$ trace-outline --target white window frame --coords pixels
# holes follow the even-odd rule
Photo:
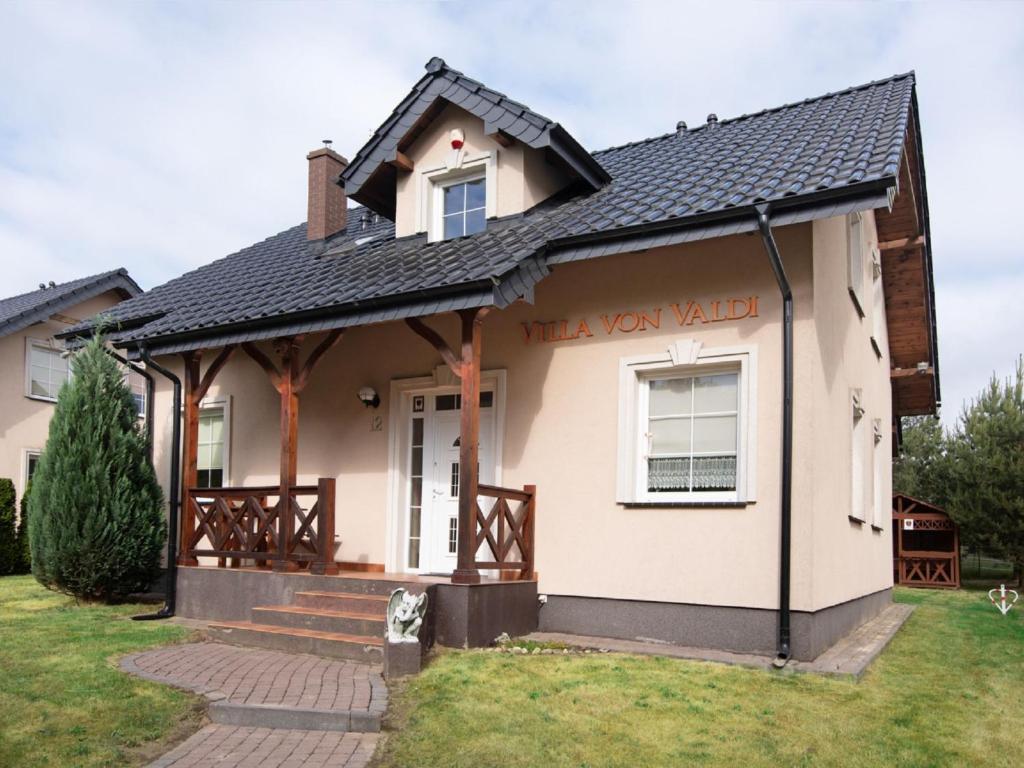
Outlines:
[[[675,342],[664,353],[620,358],[619,371],[619,407],[617,473],[617,502],[623,504],[660,505],[714,503],[752,503],[756,502],[757,349],[753,346],[706,348],[700,342],[684,338]],[[681,493],[661,493],[647,491],[646,484],[647,382],[652,378],[663,378],[667,375],[692,376],[709,375],[723,372],[738,372],[737,487],[735,491],[693,491]]]
[[[149,396],[148,387],[148,380],[133,367],[128,366],[124,368],[124,381],[133,397],[133,403],[135,393],[132,389],[132,375],[138,376],[142,384],[142,407],[141,411],[137,411],[137,419],[145,422]],[[138,366],[144,367],[144,363],[137,363]]]
[[[42,449],[32,448],[25,448],[22,452],[22,468],[21,477],[22,481],[21,496],[23,496],[29,481],[29,469],[31,457],[35,457],[38,462],[42,453]]]
[[[428,169],[420,174],[419,203],[417,214],[417,232],[427,231],[429,242],[436,242],[444,240],[443,220],[443,187],[480,178],[485,179],[485,219],[495,218],[497,214],[497,152],[486,152],[475,156],[463,158],[457,168],[450,168],[446,165]]]
[[[849,516],[861,524],[867,522],[867,480],[868,476],[865,464],[867,449],[867,433],[869,421],[863,405],[862,389],[852,389],[850,401],[851,405],[851,428],[850,435],[851,457],[850,509]]]
[[[871,344],[880,360],[883,356],[883,352],[887,331],[885,327],[885,306],[880,257],[880,251],[876,248],[871,248],[871,257],[872,297],[872,327]]]
[[[222,411],[223,417],[223,451],[222,456],[223,462],[223,477],[222,481],[223,487],[232,487],[230,470],[231,466],[231,396],[219,396],[212,398],[204,398],[199,405],[199,416],[205,411],[209,412],[218,410]]]
[[[865,260],[865,229],[863,213],[856,212],[849,215],[846,219],[847,253],[848,289],[858,315],[862,318],[866,315],[865,309],[866,305],[864,291],[866,267]]]
[[[58,398],[32,394],[32,351],[34,347],[45,351],[63,354],[65,350],[55,344],[52,340],[33,338],[26,338],[25,357],[25,396],[34,400],[55,403]],[[68,360],[68,382],[72,376],[70,360]]]

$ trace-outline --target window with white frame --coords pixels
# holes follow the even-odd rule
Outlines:
[[[687,342],[664,355],[623,360],[621,367],[619,502],[627,503],[743,502],[752,500],[753,453],[752,424],[753,351],[746,350],[701,350],[699,344]]]
[[[27,488],[29,483],[34,475],[39,463],[41,451],[33,449],[26,449],[24,457],[24,483],[23,488]]]
[[[872,331],[871,342],[877,355],[881,358],[883,354],[884,332],[884,315],[885,311],[880,254],[877,249],[872,249],[871,256],[872,292]]]
[[[440,199],[439,212],[441,217],[440,224],[443,239],[450,239],[474,234],[484,230],[486,223],[486,186],[484,172],[469,178],[439,183],[438,192]]]
[[[858,313],[861,317],[865,317],[865,309],[864,284],[865,280],[864,227],[863,217],[861,213],[854,213],[847,217],[847,251],[848,285],[849,292]]]
[[[885,446],[881,419],[873,419],[873,515],[872,524],[879,529],[884,526],[886,518],[891,514],[891,497],[884,492],[884,476],[886,463],[889,459]]]
[[[862,403],[862,390],[856,389],[851,392],[852,416],[851,443],[851,500],[850,517],[860,522],[866,522],[865,491],[867,476],[865,470],[865,463],[867,448],[866,439],[867,421]]]
[[[225,408],[221,406],[207,406],[201,408],[199,416],[197,463],[197,488],[212,488],[223,487],[225,481],[226,449]]]
[[[130,391],[136,406],[136,413],[139,418],[144,418],[146,413],[147,381],[143,376],[134,370],[127,370],[124,376],[125,382]]]
[[[63,354],[63,350],[46,341],[28,339],[26,347],[26,395],[31,398],[55,401],[63,383],[69,380],[71,376],[69,361]]]

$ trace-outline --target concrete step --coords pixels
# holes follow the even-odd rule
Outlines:
[[[330,611],[351,612],[378,616],[382,618],[386,618],[388,596],[380,595],[353,594],[318,591],[309,591],[305,592],[296,592],[293,597],[293,605],[305,608]]]
[[[383,637],[385,630],[385,617],[377,613],[364,613],[353,611],[328,610],[291,605],[257,606],[252,609],[251,616],[253,623],[334,633],[356,636]]]
[[[378,663],[383,661],[383,635],[376,637],[284,627],[248,622],[214,622],[207,627],[207,634],[212,639],[235,645],[266,648],[293,653],[303,653],[330,658],[339,658]]]
[[[325,584],[330,586],[330,591],[339,593],[389,596],[395,589],[402,587],[417,594],[424,592],[430,585],[421,582],[361,577],[332,576]]]

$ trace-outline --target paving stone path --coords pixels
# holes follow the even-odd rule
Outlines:
[[[215,724],[207,726],[158,760],[150,764],[149,768],[310,768],[361,768],[368,764],[380,734],[241,727]]]
[[[381,718],[387,706],[387,691],[378,665],[207,642],[162,647],[123,658],[121,668],[137,676],[197,692],[208,698],[210,724],[153,764],[150,768],[215,766],[222,768],[261,766],[268,768],[317,768],[328,765],[340,768],[360,768],[368,762],[377,742]]]

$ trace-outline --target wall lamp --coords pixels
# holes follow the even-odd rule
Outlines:
[[[358,393],[359,400],[367,407],[377,408],[380,404],[380,397],[372,387],[361,387]]]

